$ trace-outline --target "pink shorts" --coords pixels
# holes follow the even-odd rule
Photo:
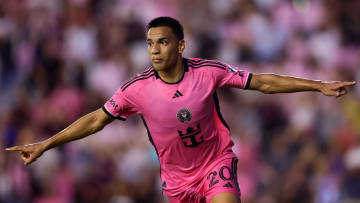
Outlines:
[[[207,173],[200,184],[202,186],[197,190],[190,193],[186,191],[187,196],[182,195],[182,197],[168,197],[170,203],[202,203],[209,202],[216,195],[222,193],[231,193],[240,198],[240,190],[237,179],[237,167],[238,159],[235,157],[231,159],[226,159],[220,162]]]

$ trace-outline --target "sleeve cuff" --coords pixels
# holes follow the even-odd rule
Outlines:
[[[250,86],[251,81],[252,77],[252,73],[249,73],[247,81],[244,89],[248,89]]]
[[[126,121],[126,119],[122,117],[118,117],[114,116],[109,112],[108,112],[104,106],[102,106],[102,110],[110,117],[116,119],[124,121]]]

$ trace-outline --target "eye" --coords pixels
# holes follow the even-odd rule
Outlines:
[[[159,42],[163,45],[167,45],[168,43],[168,41],[164,41],[166,40]]]
[[[147,44],[149,46],[153,45],[152,44],[152,42],[148,41]]]

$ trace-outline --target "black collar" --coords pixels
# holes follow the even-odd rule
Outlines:
[[[167,82],[161,79],[156,70],[155,71],[155,75],[156,79],[160,79],[162,81],[167,84],[176,84],[180,83],[183,79],[185,75],[185,72],[188,72],[189,68],[188,67],[188,59],[186,58],[182,58],[183,62],[183,66],[184,70],[183,74],[180,80],[176,82],[173,83]]]

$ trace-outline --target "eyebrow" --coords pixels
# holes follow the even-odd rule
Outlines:
[[[162,37],[162,38],[157,39],[157,41],[169,40],[170,39],[166,37]],[[152,39],[148,38],[147,37],[147,41],[152,41]]]

